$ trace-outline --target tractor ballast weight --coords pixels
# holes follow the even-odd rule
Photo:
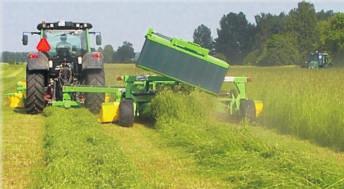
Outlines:
[[[37,70],[41,70],[48,71],[49,69],[49,60],[47,56],[44,53],[40,52],[32,52],[28,54],[27,63],[27,69],[30,71]],[[36,56],[36,58],[33,58],[33,56]]]
[[[137,62],[137,66],[176,80],[202,89],[208,92],[216,94],[219,92],[225,76],[229,68],[229,64],[221,60],[209,55],[209,50],[201,47],[197,44],[180,39],[167,37],[161,34],[155,32],[151,28],[146,35],[146,39],[143,47]]]

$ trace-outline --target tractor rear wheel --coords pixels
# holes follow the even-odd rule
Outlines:
[[[27,70],[26,75],[26,87],[27,85],[26,93],[25,108],[27,112],[28,113],[33,114],[37,114],[42,112],[46,104],[45,99],[44,101],[45,83],[45,76],[44,72],[40,71],[31,71]]]
[[[240,105],[240,115],[241,119],[245,121],[252,122],[256,121],[256,113],[255,104],[253,100],[249,100],[243,99],[245,100],[241,100]]]
[[[134,108],[133,101],[130,99],[122,99],[119,106],[119,115],[118,124],[122,126],[129,127],[133,126],[134,120]]]
[[[99,113],[101,106],[104,101],[105,96],[104,93],[86,93],[85,96],[86,97],[85,102],[85,106],[93,113]],[[86,85],[95,86],[104,86],[105,84],[104,70],[102,69],[97,69],[93,70],[88,70],[86,71],[84,80]]]

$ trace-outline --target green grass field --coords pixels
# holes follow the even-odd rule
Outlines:
[[[252,78],[253,82],[248,84],[249,95],[253,98],[260,99],[264,101],[265,108],[262,122],[264,126],[278,130],[282,133],[291,134],[311,141],[340,151],[344,150],[344,95],[343,91],[344,85],[344,69],[342,68],[332,68],[320,70],[309,70],[296,67],[288,67],[280,68],[245,68],[233,69],[232,75],[246,75]]]
[[[96,122],[96,117],[83,108],[72,110],[47,108],[43,115],[27,115],[20,111],[16,112],[6,107],[6,99],[3,95],[2,113],[3,117],[2,137],[3,151],[3,172],[2,179],[4,188],[172,188],[344,188],[344,153],[340,152],[344,147],[343,130],[344,123],[342,82],[344,70],[331,69],[314,71],[293,67],[258,68],[254,67],[233,67],[230,74],[234,76],[246,75],[254,79],[248,86],[248,93],[251,98],[264,100],[264,115],[255,126],[235,124],[213,115],[216,98],[196,91],[189,96],[167,92],[160,94],[153,102],[155,122],[138,122],[131,128],[125,128],[112,124],[102,125]],[[1,65],[2,94],[13,91],[16,81],[25,79],[24,66]],[[105,65],[107,85],[120,85],[115,77],[125,74],[138,74],[144,72],[131,65]],[[225,84],[224,89],[230,87]]]

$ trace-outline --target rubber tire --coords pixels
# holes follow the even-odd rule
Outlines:
[[[46,104],[46,101],[44,100],[45,86],[45,75],[43,71],[31,71],[27,70],[26,75],[26,87],[27,85],[26,93],[25,108],[27,113],[32,114],[37,114],[42,112]]]
[[[85,102],[85,106],[91,111],[89,112],[95,113],[95,114],[100,112],[101,106],[104,101],[105,97],[104,93],[86,93],[85,96],[86,97]],[[92,70],[87,70],[84,77],[85,81],[85,84],[91,86],[104,86],[105,84],[104,70],[102,69],[96,69]]]
[[[119,115],[118,124],[122,126],[128,127],[132,127],[134,122],[134,108],[133,101],[129,99],[122,99],[119,106]]]
[[[255,104],[253,100],[246,100],[244,99],[240,101],[240,116],[243,121],[247,121],[251,123],[255,121],[256,121],[256,113]]]

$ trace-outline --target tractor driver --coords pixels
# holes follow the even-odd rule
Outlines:
[[[56,48],[58,49],[65,48],[69,50],[70,51],[72,47],[72,45],[68,42],[67,41],[67,36],[66,34],[62,34],[60,37],[60,41],[61,40],[58,44],[57,42]]]

